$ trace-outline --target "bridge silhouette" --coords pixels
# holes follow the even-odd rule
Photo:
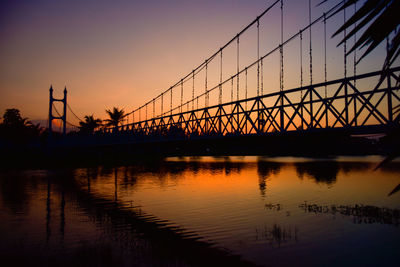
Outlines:
[[[399,88],[400,82],[400,66],[357,74],[357,68],[366,69],[361,63],[357,65],[357,49],[349,55],[347,45],[354,45],[347,41],[337,48],[330,48],[332,41],[336,47],[337,41],[330,39],[328,32],[330,27],[328,22],[346,21],[346,16],[358,10],[356,4],[337,13],[340,3],[313,19],[313,8],[309,0],[308,23],[286,39],[284,33],[285,10],[284,1],[277,0],[269,6],[247,26],[203,62],[163,92],[144,104],[125,115],[124,123],[117,127],[106,127],[97,132],[94,137],[86,139],[79,144],[145,144],[168,141],[222,140],[233,136],[237,137],[272,136],[290,133],[326,133],[367,134],[384,133],[394,126],[394,109],[400,102]],[[279,34],[269,50],[261,47],[263,43],[260,33],[263,20],[278,13],[280,22],[274,24],[279,28]],[[339,78],[328,80],[328,64],[334,65],[330,69],[333,73],[342,72]],[[240,64],[249,58],[240,55],[254,53],[255,59],[247,64]],[[383,51],[380,56],[382,63],[386,55]],[[332,64],[327,58],[335,58]],[[343,60],[337,62],[338,54]],[[273,62],[279,62],[278,67],[274,66]],[[288,89],[286,83],[294,85]],[[248,41],[255,35],[254,42]],[[296,60],[299,67],[293,66]],[[279,83],[275,82],[279,75]]]

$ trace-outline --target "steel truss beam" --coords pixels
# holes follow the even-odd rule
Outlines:
[[[102,131],[107,134],[120,133],[131,135],[134,141],[135,136],[140,136],[140,140],[149,141],[161,138],[167,138],[173,140],[177,138],[190,138],[215,136],[265,134],[276,132],[301,131],[314,129],[345,128],[369,126],[386,126],[392,124],[394,116],[393,111],[395,106],[400,105],[400,66],[384,71],[379,71],[302,87],[278,92],[241,100],[150,119],[121,126],[117,128],[107,128]],[[328,93],[326,97],[322,97],[322,92],[328,87]],[[250,107],[247,111],[245,107]]]

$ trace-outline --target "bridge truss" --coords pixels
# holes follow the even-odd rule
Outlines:
[[[346,10],[354,14],[358,11],[356,4],[343,10],[343,18],[337,11],[342,1],[312,20],[312,3],[308,1],[308,24],[284,40],[284,0],[276,0],[254,20],[222,47],[194,69],[156,97],[126,115],[127,122],[123,125],[115,128],[105,128],[100,130],[107,135],[123,134],[132,138],[131,142],[164,139],[172,140],[186,138],[199,138],[213,136],[246,135],[261,135],[299,131],[329,130],[341,128],[368,133],[372,130],[380,132],[384,131],[395,122],[394,108],[400,104],[399,86],[400,82],[400,67],[362,74],[357,74],[357,55],[355,50],[348,54],[346,40],[342,42],[343,51],[329,57],[343,56],[343,78],[328,81],[327,51],[332,50],[327,43],[327,22],[336,16],[334,23],[340,20],[346,21]],[[280,20],[280,28],[279,35],[272,49],[261,54],[260,47],[260,20],[273,10],[279,12]],[[251,28],[256,34],[256,59],[244,67],[240,65],[241,42]],[[284,55],[293,62],[299,61],[299,82],[290,89],[284,88],[285,60]],[[266,72],[273,73],[273,67],[265,63],[279,57],[279,86],[274,84],[272,80],[276,76],[264,78]],[[233,67],[233,73],[224,73],[223,66],[224,58],[229,51],[235,51],[235,55],[226,68]],[[313,47],[312,29],[316,29],[324,38],[313,38],[323,41],[323,47]],[[303,57],[305,53],[309,60],[309,68],[303,68]],[[309,74],[309,84],[305,86],[304,75]],[[213,73],[215,85],[211,86],[210,77]],[[195,91],[195,86],[200,81],[202,85]],[[352,65],[348,59],[349,55],[353,56]],[[334,62],[333,72],[339,68]],[[252,72],[253,82],[248,82]],[[213,63],[214,73],[209,72]],[[266,93],[266,86],[273,93]],[[304,43],[308,45],[308,50],[303,48]],[[287,69],[296,69],[294,65]],[[132,123],[128,122],[132,115]],[[351,66],[354,72],[350,73]]]
[[[168,138],[172,139],[185,137],[190,138],[196,137],[215,136],[265,134],[276,132],[305,131],[309,130],[342,128],[353,129],[363,128],[367,126],[375,128],[379,131],[383,131],[395,121],[394,107],[400,104],[400,66],[386,71],[379,71],[302,87],[281,91],[260,96],[179,113],[167,115],[160,117],[133,123],[112,129],[105,129],[106,133],[120,133],[131,134],[141,140]]]

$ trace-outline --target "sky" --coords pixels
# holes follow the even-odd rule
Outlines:
[[[80,118],[90,114],[103,119],[107,117],[105,110],[116,106],[129,112],[155,97],[177,82],[215,52],[275,1],[271,0],[198,0],[149,0],[145,1],[121,0],[3,0],[0,5],[0,117],[7,108],[18,108],[24,117],[34,120],[46,120],[48,116],[49,86],[53,85],[55,98],[61,98],[64,87],[68,89],[68,104]],[[284,40],[308,24],[308,0],[284,0]],[[260,54],[264,54],[280,43],[280,11],[278,3],[260,22]],[[328,64],[330,78],[340,77],[343,72],[343,47],[335,47],[341,38],[329,38],[343,20],[342,14],[328,22],[328,39],[329,47]],[[299,38],[285,49],[285,89],[299,86]],[[256,28],[252,27],[240,39],[240,70],[255,60],[257,48]],[[315,79],[322,79],[323,24],[321,23],[313,29]],[[279,90],[279,53],[273,53],[270,64],[267,59],[264,68],[265,87],[270,86],[269,90]],[[236,48],[235,43],[224,52],[223,67],[223,79],[229,78],[236,70]],[[382,53],[378,51],[360,66],[359,71],[376,70],[383,64]],[[218,56],[210,64],[208,72],[208,89],[218,84],[220,74]],[[309,35],[305,31],[303,48],[304,80],[308,80],[308,47]],[[313,20],[338,1],[333,0],[320,7],[315,7],[320,1],[312,0]],[[197,95],[204,91],[204,74],[200,74],[195,84]],[[192,82],[184,83],[185,93],[184,99],[190,99]],[[174,91],[173,107],[180,104],[179,91]],[[250,93],[255,93],[255,82],[249,81]],[[240,86],[242,98],[244,76],[239,76],[242,82]],[[348,70],[354,69],[350,57]]]

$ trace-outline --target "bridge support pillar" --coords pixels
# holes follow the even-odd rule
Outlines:
[[[53,97],[53,90],[52,85],[49,90],[49,129],[49,138],[50,136],[51,138],[53,129],[52,130],[53,123],[52,123],[54,119],[58,119],[62,121],[63,125],[63,130],[62,130],[64,137],[66,134],[66,122],[67,94],[67,90],[65,86],[64,92],[63,90],[64,95],[63,99],[57,99]],[[63,113],[62,115],[58,114],[60,116],[53,116],[53,103],[56,102],[62,102],[63,104]]]

